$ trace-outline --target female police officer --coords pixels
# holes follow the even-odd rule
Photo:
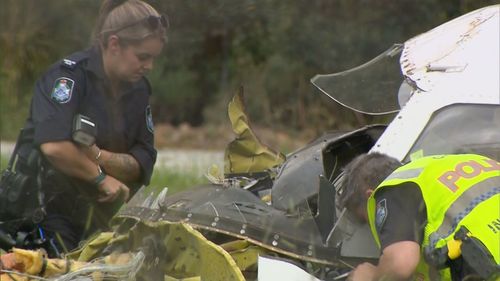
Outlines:
[[[45,170],[56,171],[43,179],[42,188],[45,198],[46,215],[40,226],[46,234],[56,238],[58,250],[68,251],[75,248],[81,240],[93,231],[104,228],[118,206],[130,196],[140,185],[149,183],[156,157],[156,151],[153,146],[153,124],[149,105],[150,87],[144,75],[152,69],[154,59],[161,53],[166,37],[166,19],[147,3],[139,0],[116,1],[104,0],[95,30],[95,43],[90,49],[73,54],[54,64],[36,83],[29,117],[25,129],[33,132],[19,149],[20,158],[27,158],[28,147],[41,150]],[[95,125],[97,132],[95,144],[87,146],[78,143],[72,137],[74,121],[80,114],[86,116],[82,122]]]

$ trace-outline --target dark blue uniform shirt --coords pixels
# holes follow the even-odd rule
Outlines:
[[[96,124],[97,130],[96,143],[98,147],[116,153],[126,153],[132,155],[138,162],[141,168],[141,181],[136,183],[126,183],[131,190],[131,195],[143,184],[148,184],[152,173],[157,153],[153,145],[154,139],[152,118],[149,103],[151,88],[145,77],[134,83],[122,82],[119,93],[112,95],[110,82],[104,72],[101,52],[96,46],[87,50],[73,54],[51,66],[36,83],[29,117],[24,128],[31,132],[29,141],[25,139],[19,150],[20,158],[28,158],[29,151],[43,143],[61,141],[72,141],[73,121],[76,114],[82,114],[88,117]],[[45,195],[47,215],[42,225],[49,233],[58,233],[68,250],[74,248],[79,241],[96,230],[106,228],[109,220],[119,206],[115,204],[96,202],[98,192],[97,187],[90,183],[66,176],[56,171],[45,179],[42,185]],[[90,229],[85,229],[89,218],[89,214],[93,214]],[[51,166],[45,161],[45,165]]]
[[[66,140],[72,140],[73,117],[79,113],[91,118],[97,125],[97,134],[96,143],[98,147],[113,152],[131,154],[141,165],[142,183],[148,185],[156,158],[156,151],[153,145],[154,138],[149,106],[149,99],[151,91],[148,81],[144,78],[135,83],[123,83],[121,87],[122,91],[116,99],[111,95],[110,83],[104,72],[101,54],[96,47],[91,49],[73,54],[67,58],[51,66],[47,72],[37,81],[31,107],[31,114],[26,127],[34,127],[34,142],[37,146],[43,143]],[[61,97],[54,93],[61,80],[66,80],[67,89],[71,86],[70,92],[63,92]]]
[[[383,212],[384,218],[377,220],[378,224],[376,226],[380,241],[382,250],[394,243],[404,241],[412,241],[421,244],[423,239],[423,233],[427,218],[425,205],[420,188],[414,183],[410,182],[406,182],[396,187],[384,188],[375,194],[376,204],[377,208],[386,208]]]

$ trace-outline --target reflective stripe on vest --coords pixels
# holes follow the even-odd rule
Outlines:
[[[409,179],[418,177],[423,170],[423,168],[418,168],[416,169],[412,169],[400,171],[397,171],[388,176],[385,180],[386,181],[396,179]]]
[[[498,177],[489,178],[472,186],[459,197],[447,210],[445,214],[445,218],[437,230],[429,235],[429,247],[434,248],[440,239],[444,239],[449,236],[454,232],[460,221],[466,216],[479,204],[494,196],[500,192],[500,176]],[[490,188],[495,185],[497,187]]]

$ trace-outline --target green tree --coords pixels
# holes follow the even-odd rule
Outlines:
[[[150,1],[158,10],[168,14],[171,26],[164,54],[155,64],[155,70],[150,76],[154,91],[153,108],[155,122],[177,124],[186,122],[196,126],[226,122],[225,106],[230,97],[242,84],[245,88],[249,114],[254,123],[268,127],[301,131],[312,128],[317,132],[329,129],[356,127],[371,118],[354,114],[327,99],[309,84],[309,79],[316,74],[337,72],[359,65],[385,50],[394,43],[400,43],[451,19],[478,8],[498,3],[492,0],[430,0],[414,1],[325,0],[307,1],[251,0],[163,1]],[[0,137],[12,139],[22,125],[27,114],[35,80],[49,65],[71,53],[89,46],[90,33],[95,21],[100,0],[0,0]]]

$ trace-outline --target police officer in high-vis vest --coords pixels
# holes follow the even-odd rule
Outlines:
[[[72,54],[55,63],[36,82],[29,116],[19,138],[8,168],[4,173],[0,187],[0,244],[3,249],[13,246],[30,248],[43,247],[54,257],[78,247],[79,242],[98,230],[105,230],[110,219],[120,206],[141,186],[149,183],[157,153],[154,147],[153,125],[150,104],[151,88],[145,76],[152,68],[154,60],[160,55],[165,44],[167,19],[146,2],[139,0],[104,0],[102,4],[95,31],[95,40],[89,49]]]
[[[378,265],[363,263],[354,269],[347,280],[500,280],[500,163],[496,160],[483,156],[471,154],[427,156],[402,165],[398,160],[377,152],[358,156],[345,167],[342,191],[338,202],[340,207],[345,207],[361,220],[369,223],[374,237],[382,252]]]

